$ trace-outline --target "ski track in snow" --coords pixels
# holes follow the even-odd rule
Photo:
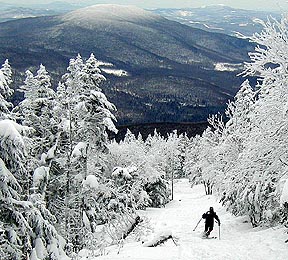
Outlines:
[[[198,185],[191,189],[187,179],[176,181],[174,200],[168,204],[165,208],[158,209],[150,208],[145,211],[141,211],[141,215],[149,217],[153,230],[154,234],[167,230],[171,231],[173,236],[177,238],[178,247],[170,239],[162,245],[155,247],[143,247],[142,242],[125,243],[119,254],[117,254],[118,248],[110,248],[108,255],[94,258],[82,258],[81,260],[87,259],[104,260],[120,259],[143,260],[200,260],[205,259],[222,260],[284,260],[288,259],[288,245],[283,242],[287,239],[286,231],[283,227],[269,228],[254,228],[253,230],[246,217],[237,217],[233,216],[229,213],[217,202],[213,196],[206,196],[202,185]],[[210,206],[213,206],[221,222],[221,239],[202,239],[201,235],[204,228],[204,220],[201,221],[196,231],[192,231],[204,212],[208,211]],[[218,236],[219,229],[216,222],[211,236]]]

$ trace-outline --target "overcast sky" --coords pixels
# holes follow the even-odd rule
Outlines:
[[[237,8],[250,9],[262,10],[279,11],[281,12],[288,11],[288,5],[287,0],[145,0],[143,1],[135,0],[77,0],[64,0],[65,2],[87,4],[107,3],[122,4],[129,4],[136,5],[143,8],[167,8],[172,7],[176,8],[187,7],[200,7],[205,5],[218,4],[222,4],[233,7]],[[25,3],[30,4],[49,3],[55,1],[53,0],[0,0],[0,2],[4,2],[12,4],[21,4]]]

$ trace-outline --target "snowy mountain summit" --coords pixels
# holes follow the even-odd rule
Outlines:
[[[154,14],[150,12],[134,6],[128,5],[103,4],[98,4],[100,5],[96,5],[83,8],[77,10],[69,13],[63,16],[63,20],[66,21],[81,23],[82,22],[87,22],[94,23],[92,22],[102,23],[114,21],[118,22],[123,21],[127,22],[144,21],[154,20],[161,19],[161,16]]]

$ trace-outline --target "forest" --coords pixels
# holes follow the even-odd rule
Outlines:
[[[236,216],[248,215],[253,227],[261,226],[288,225],[288,141],[288,88],[288,41],[287,20],[284,16],[280,22],[272,18],[263,24],[263,31],[254,35],[252,40],[258,44],[254,52],[249,54],[251,61],[246,63],[242,76],[257,76],[258,80],[255,86],[245,79],[233,101],[228,102],[225,114],[228,120],[223,120],[224,115],[216,114],[208,118],[209,126],[202,134],[189,138],[184,134],[179,135],[176,131],[165,137],[155,132],[144,140],[140,134],[135,136],[128,130],[123,141],[108,140],[107,130],[117,133],[115,115],[116,108],[102,92],[101,85],[105,80],[93,54],[86,60],[79,55],[71,60],[55,91],[51,84],[51,79],[43,64],[35,74],[26,70],[26,79],[18,90],[24,93],[24,100],[14,107],[9,101],[14,93],[10,86],[12,82],[12,70],[7,59],[0,70],[0,259],[73,259],[81,249],[86,248],[99,252],[109,245],[116,244],[129,235],[130,230],[140,221],[137,211],[152,207],[164,207],[173,197],[173,179],[178,178],[189,178],[191,185],[204,184],[207,194],[215,194],[226,208]]]

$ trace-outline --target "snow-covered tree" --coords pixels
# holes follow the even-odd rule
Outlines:
[[[12,84],[12,71],[8,61],[7,59],[2,66],[0,70],[0,119],[10,118],[10,110],[13,106],[11,102],[7,100],[12,96],[13,92],[13,91],[10,87],[11,82]]]
[[[199,160],[199,156],[201,148],[202,148],[200,144],[201,140],[201,136],[197,135],[193,138],[191,138],[187,146],[187,155],[186,155],[183,168],[186,176],[188,176],[189,180],[190,183],[191,181],[192,186],[198,184],[202,183],[201,172],[201,168],[196,164]]]
[[[54,140],[54,134],[55,124],[53,118],[53,108],[55,104],[55,93],[51,86],[50,76],[48,74],[45,67],[41,63],[40,67],[35,76],[29,71],[26,71],[26,78],[23,86],[20,87],[20,89],[24,94],[24,100],[14,110],[22,120],[24,125],[30,126],[34,128],[34,132],[32,137],[34,145],[31,148],[31,155],[35,157],[40,160],[42,154],[47,152],[53,144]]]
[[[42,204],[38,205],[40,200],[34,196],[33,196],[27,201],[21,199],[21,188],[16,179],[7,168],[0,157],[0,180],[1,192],[0,190],[1,200],[0,207],[1,213],[0,218],[1,228],[4,233],[1,243],[0,253],[1,259],[23,259],[35,254],[40,259],[45,259],[47,258],[57,260],[64,259],[68,259],[63,250],[64,245],[63,240],[59,236],[53,225],[52,216]]]
[[[40,259],[48,258],[58,260],[66,258],[63,248],[64,244],[53,226],[54,218],[46,208],[43,198],[37,194],[28,195],[28,188],[29,183],[27,181],[29,178],[25,163],[27,159],[26,146],[29,140],[25,135],[29,129],[27,126],[22,126],[10,120],[6,119],[0,121],[0,142],[1,146],[0,153],[0,212],[0,225],[3,232],[2,237],[0,253],[1,259],[21,259],[28,258],[30,254],[36,255]]]
[[[153,135],[148,136],[148,137],[144,143],[140,134],[137,138],[128,130],[123,141],[118,144],[116,142],[112,142],[109,146],[111,156],[114,167],[120,167],[125,168],[135,166],[140,177],[142,188],[144,192],[142,193],[146,201],[146,193],[149,196],[150,206],[159,207],[164,206],[169,200],[170,191],[169,184],[167,179],[170,178],[171,172],[169,165],[175,167],[175,172],[178,168],[173,164],[178,159],[176,151],[177,145],[174,138],[170,138],[169,143],[155,131]]]
[[[23,189],[28,193],[29,185],[29,176],[27,168],[26,169],[27,163],[26,157],[27,155],[26,144],[28,144],[30,140],[25,137],[25,133],[30,132],[30,127],[22,126],[11,120],[6,119],[4,120],[0,120],[0,156],[9,169],[12,173],[17,179]]]
[[[107,144],[107,135],[106,130],[117,131],[112,121],[116,120],[112,113],[115,109],[115,106],[107,100],[100,87],[100,83],[105,80],[98,66],[99,62],[95,58],[92,53],[90,57],[85,63],[79,54],[75,59],[71,59],[66,73],[59,84],[56,94],[57,105],[55,106],[54,113],[55,120],[58,124],[58,134],[54,154],[56,155],[52,161],[53,168],[50,178],[55,179],[58,186],[51,187],[55,192],[49,194],[49,204],[53,213],[55,212],[58,220],[65,219],[65,222],[61,229],[66,238],[76,246],[75,251],[79,250],[84,244],[83,215],[85,212],[85,208],[90,207],[84,201],[84,195],[81,183],[91,175],[97,178],[101,178],[106,168]],[[58,206],[60,203],[66,210],[62,212],[58,212]]]
[[[226,111],[228,121],[219,128],[213,126],[211,134],[207,135],[207,131],[203,134],[198,143],[200,152],[198,156],[191,156],[192,163],[186,161],[188,170],[201,165],[201,177],[206,176],[212,179],[222,201],[230,211],[237,215],[241,214],[249,216],[253,226],[264,224],[287,223],[287,205],[279,200],[285,193],[285,184],[287,177],[288,156],[287,151],[287,135],[288,131],[287,116],[288,93],[287,88],[287,66],[288,41],[287,34],[287,18],[283,17],[281,21],[270,19],[267,23],[263,22],[264,30],[260,33],[254,35],[253,40],[260,45],[255,48],[255,52],[249,54],[251,58],[251,62],[245,64],[244,75],[257,76],[258,81],[254,91],[248,81],[244,82],[235,97],[234,101],[230,102]],[[201,163],[201,151],[203,155],[207,163]],[[205,139],[213,141],[211,146],[206,142],[202,143]],[[213,124],[219,125],[219,121],[209,121]],[[198,162],[194,161],[196,157]]]

